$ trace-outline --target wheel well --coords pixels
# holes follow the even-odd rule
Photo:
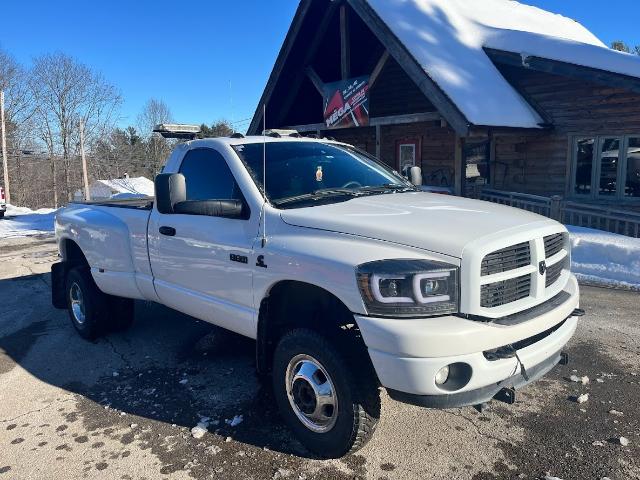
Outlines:
[[[328,291],[314,285],[296,281],[282,281],[272,287],[268,295],[261,302],[258,324],[257,347],[257,366],[259,374],[270,373],[274,350],[280,338],[287,332],[296,328],[307,328],[323,334],[332,341],[340,342],[340,347],[346,348],[353,354],[362,353],[370,364],[366,347],[354,320],[353,315],[340,299]]]
[[[84,265],[88,266],[89,265],[87,260],[81,249],[75,241],[68,239],[64,241],[62,251],[65,260],[69,266]]]

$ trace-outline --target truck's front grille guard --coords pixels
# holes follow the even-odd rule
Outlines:
[[[527,298],[531,293],[532,284],[531,275],[538,275],[540,266],[532,264],[531,248],[535,248],[534,240],[499,249],[486,255],[483,259],[481,265],[480,276],[484,277],[498,273],[514,271],[513,277],[481,285],[480,304],[481,308],[494,308]],[[550,288],[559,280],[563,271],[569,268],[569,257],[566,248],[567,237],[565,233],[549,234],[543,238],[546,267],[545,276],[545,288]],[[530,272],[518,275],[514,270],[530,267]]]

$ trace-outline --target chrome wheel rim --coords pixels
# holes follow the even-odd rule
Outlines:
[[[333,382],[326,370],[315,358],[305,354],[299,354],[292,358],[288,365],[286,373],[286,389],[290,405],[299,420],[310,430],[317,433],[326,433],[334,427],[338,417],[338,399]]]
[[[85,311],[82,290],[78,284],[74,282],[71,286],[69,295],[70,295],[71,308],[72,314],[75,320],[79,324],[83,324],[85,321]]]

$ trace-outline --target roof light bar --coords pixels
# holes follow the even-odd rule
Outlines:
[[[264,131],[264,135],[277,138],[289,136],[290,137],[298,137],[300,136],[297,130],[289,129],[269,129]]]
[[[172,138],[193,140],[201,131],[200,126],[196,125],[180,124],[159,124],[154,127],[153,132],[158,133],[164,138]]]

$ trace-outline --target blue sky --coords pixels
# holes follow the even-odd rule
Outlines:
[[[148,98],[160,98],[169,105],[177,121],[188,123],[209,123],[222,117],[238,123],[252,115],[298,3],[297,0],[212,0],[196,2],[170,2],[165,0],[128,2],[120,0],[85,2],[36,0],[31,2],[7,1],[2,7],[2,18],[21,20],[1,23],[0,31],[0,46],[12,53],[21,63],[28,64],[31,58],[43,53],[59,51],[69,54],[102,73],[108,81],[119,88],[124,100],[120,124],[132,124]],[[632,45],[640,44],[640,29],[636,26],[640,8],[640,0],[524,0],[524,2],[574,18],[582,23],[606,43],[620,38]],[[236,124],[241,131],[247,126],[245,122]]]

